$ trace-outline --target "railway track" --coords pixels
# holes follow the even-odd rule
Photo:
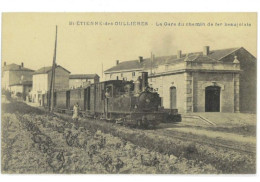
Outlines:
[[[183,120],[184,118],[188,118],[197,119],[204,123],[208,125],[213,125],[214,126],[217,124],[215,123],[214,122],[209,120],[206,118],[201,116],[191,115],[185,115],[187,116],[182,116]]]
[[[234,145],[234,141],[218,140],[212,141],[215,139],[205,139],[205,137],[203,138],[197,135],[192,134],[188,134],[184,133],[175,131],[171,131],[163,129],[156,129],[154,130],[142,130],[142,132],[146,133],[150,133],[154,135],[163,136],[165,136],[178,139],[184,141],[188,141],[193,142],[198,144],[210,146],[216,148],[216,147],[234,151],[242,153],[251,154],[256,154],[256,147],[252,146],[243,146],[241,149],[241,145]],[[60,116],[62,116],[68,119],[72,118],[68,115],[67,114],[55,113],[56,114]],[[89,118],[84,118],[82,123],[84,126],[84,120],[89,120]],[[104,120],[95,119],[96,121],[105,122]],[[133,128],[127,127],[124,128],[129,128],[129,130],[133,130],[131,129]],[[185,134],[185,136],[181,136],[184,135]],[[227,144],[222,144],[225,143]]]
[[[208,145],[208,146],[224,148],[230,150],[246,153],[256,154],[256,147],[250,146],[244,146],[242,149],[238,147],[240,146],[232,144],[235,142],[231,141],[226,141],[222,140],[217,142],[219,143],[213,142],[208,141],[210,140],[205,140],[205,138],[200,138],[196,135],[188,134],[185,136],[180,136],[184,134],[185,133],[182,133],[174,131],[160,130],[155,130],[157,131],[159,135],[163,135],[169,137],[174,138],[185,141],[189,141],[197,143],[203,145]],[[229,144],[222,144],[218,142],[225,142]],[[234,146],[229,146],[229,145],[233,145]],[[244,148],[246,148],[248,149],[244,149]],[[213,140],[212,138],[211,140]]]

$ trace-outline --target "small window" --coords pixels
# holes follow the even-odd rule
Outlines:
[[[110,78],[112,78],[112,74],[110,74]]]
[[[135,72],[132,72],[132,76],[134,77],[135,76]]]
[[[121,77],[123,77],[123,73],[121,73]]]

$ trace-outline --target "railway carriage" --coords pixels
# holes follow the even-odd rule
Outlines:
[[[68,103],[69,109],[72,110],[73,110],[73,106],[77,103],[78,103],[80,110],[85,110],[85,89],[81,88],[76,88],[78,89],[74,89],[67,92],[68,93],[67,98],[68,96],[67,100],[69,100]]]

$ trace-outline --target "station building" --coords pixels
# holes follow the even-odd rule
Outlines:
[[[162,98],[162,106],[167,109],[178,109],[180,113],[197,112],[256,112],[256,58],[243,47],[217,50],[210,50],[210,46],[204,46],[201,52],[197,52],[184,54],[179,50],[176,55],[170,56],[145,58],[141,57],[136,60],[120,62],[116,60],[116,66],[104,71],[106,80],[113,80],[120,79],[136,81],[141,72],[147,71],[149,75],[149,84],[159,93]]]

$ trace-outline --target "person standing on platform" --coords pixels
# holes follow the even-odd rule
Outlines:
[[[72,118],[74,121],[78,121],[79,113],[79,105],[80,104],[76,103],[73,108],[73,114]]]

